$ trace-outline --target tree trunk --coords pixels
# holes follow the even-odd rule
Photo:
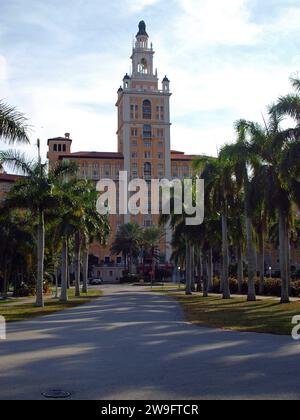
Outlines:
[[[209,276],[209,272],[208,265],[209,267],[208,261],[208,257],[206,253],[204,254],[203,263],[203,296],[204,298],[208,298],[208,292]]]
[[[80,253],[81,243],[80,238],[80,234],[78,231],[75,235],[75,295],[76,297],[80,297],[80,281],[81,267],[80,260],[81,262]]]
[[[43,285],[44,279],[44,260],[45,240],[45,236],[44,215],[41,211],[39,215],[39,220],[37,232],[37,267],[36,290],[36,307],[44,307]]]
[[[192,295],[191,268],[191,247],[189,243],[187,241],[186,244],[186,295]]]
[[[237,268],[238,286],[238,294],[242,294],[243,285],[244,279],[243,266],[243,262],[242,249],[240,245],[237,248]]]
[[[256,273],[256,259],[255,252],[252,235],[252,221],[250,217],[246,216],[246,227],[247,245],[247,249],[248,271],[248,296],[247,300],[250,301],[256,301],[255,283]]]
[[[83,253],[83,282],[82,293],[87,294],[88,292],[88,272],[89,254],[88,249],[85,249]]]
[[[198,276],[197,291],[200,292],[201,292],[201,287],[203,275],[203,265],[202,260],[203,262],[202,255],[202,249],[199,249],[198,264]]]
[[[289,294],[289,287],[290,285],[288,273],[287,256],[288,253],[287,248],[287,220],[286,216],[281,209],[279,212],[279,233],[280,253],[280,257],[281,279],[282,283],[281,292],[281,302],[282,304],[286,303],[290,303]]]
[[[229,276],[229,256],[228,235],[228,231],[227,218],[225,214],[223,214],[222,217],[222,241],[223,267],[223,299],[230,299]]]
[[[262,297],[264,295],[264,291],[265,273],[265,252],[264,239],[264,235],[265,234],[261,233],[259,235],[259,258],[260,266],[259,270],[260,274],[259,285],[259,293]]]
[[[55,283],[55,297],[57,300],[58,296],[58,270],[56,267],[54,271]]]
[[[4,259],[4,264],[3,281],[3,290],[2,295],[4,299],[7,299],[8,287],[8,269],[7,256],[5,256]]]
[[[61,258],[61,292],[60,301],[63,302],[67,302],[68,300],[68,244],[67,239],[63,238],[63,244]]]
[[[191,286],[192,292],[194,292],[196,291],[195,282],[195,250],[194,246],[191,246]]]
[[[213,255],[213,251],[212,247],[209,251],[209,266],[208,264],[209,270],[208,287],[208,291],[212,291],[213,285],[214,272]]]

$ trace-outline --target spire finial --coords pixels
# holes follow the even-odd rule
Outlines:
[[[146,31],[146,25],[145,21],[141,20],[143,21],[140,21],[139,26],[139,31],[137,35],[138,36],[147,36],[148,38],[148,35]]]

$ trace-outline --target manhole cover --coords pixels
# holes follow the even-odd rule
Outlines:
[[[48,399],[66,399],[70,397],[71,397],[71,393],[61,390],[51,390],[41,394]]]

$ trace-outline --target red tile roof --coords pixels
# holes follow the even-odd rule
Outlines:
[[[173,154],[172,152],[171,156],[171,160],[174,161],[191,161],[197,157],[196,155],[186,155],[181,153]]]
[[[26,177],[23,176],[3,173],[4,174],[0,174],[0,182],[10,182],[12,183],[22,179]]]
[[[70,158],[87,159],[124,159],[124,157],[121,153],[111,152],[74,152],[76,153],[66,154],[60,155],[60,159]]]
[[[64,141],[71,142],[72,144],[72,139],[64,137],[56,137],[58,138],[54,138],[48,139],[47,144],[49,145],[50,142],[59,141]]]

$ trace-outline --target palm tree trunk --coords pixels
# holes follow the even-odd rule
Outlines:
[[[54,271],[55,283],[55,297],[57,300],[58,296],[58,270],[56,267]]]
[[[264,238],[264,234],[262,231],[259,235],[259,240],[258,238],[259,244],[259,249],[260,267],[259,272],[260,270],[259,289],[259,293],[261,296],[264,295],[264,291],[265,271],[265,253]]]
[[[80,297],[80,280],[81,269],[80,259],[81,261],[80,254],[80,233],[78,232],[76,232],[75,237],[75,295],[76,297]]]
[[[39,221],[37,231],[37,267],[36,290],[36,307],[44,307],[43,287],[44,277],[44,261],[45,239],[45,234],[44,215],[42,211],[39,214]]]
[[[222,239],[223,267],[223,299],[230,299],[229,276],[229,254],[228,235],[228,231],[227,218],[225,214],[223,214],[222,217]]]
[[[204,298],[208,298],[208,292],[209,276],[209,272],[208,265],[209,267],[208,261],[208,257],[206,253],[204,254],[203,263],[203,296]]]
[[[66,238],[64,238],[63,241],[62,251],[61,258],[61,292],[60,301],[63,302],[67,302],[68,300],[68,249],[68,243]]]
[[[7,298],[8,288],[8,267],[7,256],[5,256],[4,259],[4,264],[3,281],[3,289],[2,296],[5,300]]]
[[[192,284],[191,279],[192,281],[191,274],[191,247],[187,240],[186,243],[186,295],[192,295]]]
[[[285,214],[280,208],[279,213],[279,233],[280,253],[280,257],[281,279],[282,283],[281,292],[281,302],[282,304],[286,303],[290,303],[289,294],[289,288],[290,284],[289,279],[287,261],[287,253],[288,255],[287,248],[287,219]]]
[[[209,272],[208,287],[208,291],[211,291],[213,287],[214,270],[213,257],[213,250],[214,249],[210,248],[209,253]]]
[[[198,260],[198,279],[197,288],[197,292],[201,292],[201,287],[203,275],[203,263],[202,254],[202,250],[200,247],[199,251]]]
[[[248,296],[247,300],[250,301],[256,301],[255,285],[256,271],[256,259],[254,246],[253,242],[252,231],[252,221],[250,217],[246,215],[246,226],[247,248],[248,271]]]
[[[195,282],[195,250],[194,246],[191,246],[191,286],[192,292],[194,292],[196,291]]]
[[[237,268],[238,286],[238,294],[242,294],[243,285],[244,279],[243,266],[243,262],[242,249],[240,245],[237,248]]]
[[[88,249],[85,249],[83,253],[83,284],[82,293],[88,293],[88,272],[89,254]]]

